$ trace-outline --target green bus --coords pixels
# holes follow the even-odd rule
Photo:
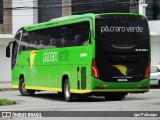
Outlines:
[[[105,96],[106,100],[120,100],[125,97],[129,93],[143,93],[149,91],[150,73],[150,38],[147,18],[139,14],[127,13],[109,13],[97,14],[89,13],[91,14],[73,15],[55,19],[42,23],[24,27],[17,32],[13,41],[9,43],[6,49],[6,56],[11,57],[12,75],[12,82],[13,88],[19,88],[20,93],[23,95],[34,95],[35,91],[47,90],[48,91],[55,91],[61,94],[63,94],[66,101],[70,101],[88,95],[98,95]],[[12,48],[11,55],[10,54],[10,48]]]

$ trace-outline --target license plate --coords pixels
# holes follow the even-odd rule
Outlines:
[[[127,82],[125,81],[129,81],[126,79],[118,79],[119,82],[123,81]]]

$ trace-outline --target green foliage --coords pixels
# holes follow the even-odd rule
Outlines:
[[[11,105],[16,104],[16,102],[12,100],[10,100],[3,98],[4,99],[0,99],[0,106]]]

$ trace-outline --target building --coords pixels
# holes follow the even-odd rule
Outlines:
[[[6,56],[6,47],[10,41],[12,41],[17,30],[23,26],[37,23],[37,15],[36,15],[37,10],[31,9],[32,8],[36,5],[35,4],[34,0],[29,2],[27,2],[27,0],[22,1],[12,0],[1,0],[0,2],[0,6],[4,6],[0,8],[0,57],[1,55],[0,60],[0,82],[3,81],[11,81],[11,58],[4,57]],[[18,8],[19,7],[24,7],[22,6],[26,6],[30,7],[28,9]]]
[[[70,10],[71,5],[70,0],[22,0],[24,1],[18,0],[0,0],[0,46],[0,71],[0,82],[3,81],[11,81],[11,58],[7,58],[5,54],[6,52],[6,47],[9,42],[13,40],[14,36],[15,35],[17,30],[22,27],[25,26],[42,22],[47,21],[51,19],[63,16],[69,15],[71,14],[69,8]],[[68,6],[70,7],[65,7]]]
[[[149,23],[151,39],[151,64],[160,64],[160,0],[127,0],[129,1],[123,0],[114,0],[114,5],[112,1],[105,2],[108,0],[102,0],[101,2],[97,3],[96,4],[96,0],[88,0],[86,5],[80,4],[77,3],[80,1],[76,0],[72,0],[72,3],[73,5],[71,10],[72,14],[80,14],[90,12],[98,13],[106,11],[117,12],[132,12],[142,14],[148,17]],[[86,1],[85,0],[81,0],[81,3],[86,3]],[[88,3],[93,3],[91,4]]]
[[[5,49],[7,45],[13,38],[17,30],[22,27],[27,25],[34,24],[47,21],[51,19],[63,16],[65,16],[73,14],[94,13],[111,12],[133,12],[142,14],[147,15],[148,19],[149,19],[149,23],[151,35],[151,42],[152,56],[151,54],[152,60],[151,64],[159,64],[160,62],[160,27],[156,27],[160,25],[160,0],[151,0],[153,1],[147,0],[134,0],[116,0],[112,1],[104,0],[99,1],[95,0],[40,0],[22,0],[24,1],[18,0],[1,0],[0,2],[0,6],[4,6],[0,10],[0,65],[0,82],[3,81],[10,81],[11,79],[11,59],[5,57]]]
[[[160,64],[160,0],[141,0],[140,3],[140,9],[141,7],[140,13],[141,13],[147,16],[149,21],[150,32],[151,38],[151,64]]]
[[[0,10],[0,57],[1,55],[0,60],[0,81],[9,81],[11,76],[11,71],[10,66],[11,62],[10,59],[5,57],[5,49],[7,44],[11,41],[13,37],[12,32],[12,11],[6,8],[11,8],[12,6],[11,2],[9,1],[11,0],[1,0],[0,3],[0,7],[1,5]],[[5,9],[2,9],[3,8]]]

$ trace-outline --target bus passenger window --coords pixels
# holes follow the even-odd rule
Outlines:
[[[40,40],[40,45],[43,45],[44,41],[42,40]]]
[[[88,40],[84,42],[83,41],[83,46],[85,46],[89,44],[89,40]]]
[[[40,40],[40,49],[43,49],[44,47],[44,40]]]
[[[80,35],[76,35],[75,38],[75,42],[81,42],[81,36]]]
[[[61,38],[57,38],[57,47],[62,47],[62,39]]]
[[[57,45],[57,40],[54,38],[50,40],[50,46],[52,47],[56,47]]]
[[[62,46],[65,46],[63,47],[67,46],[68,40],[68,38],[66,37],[62,37]]]
[[[34,44],[37,45],[37,41],[34,41]]]
[[[80,35],[76,35],[75,37],[75,41],[74,41],[76,46],[82,45],[81,44],[82,40],[81,42],[81,36]]]
[[[26,49],[25,45],[22,45],[22,43],[19,49],[19,53],[21,51],[25,51]]]

